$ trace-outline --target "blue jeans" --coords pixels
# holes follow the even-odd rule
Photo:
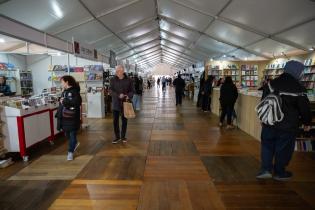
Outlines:
[[[133,99],[132,97],[133,106],[135,110],[140,111],[140,105],[141,99],[141,95],[138,94],[134,94]]]
[[[67,131],[69,132],[65,132],[66,137],[69,139],[69,147],[68,152],[72,152],[73,153],[75,149],[77,142],[77,131]]]
[[[280,175],[284,174],[286,166],[288,165],[292,157],[294,152],[296,135],[295,133],[279,130],[272,127],[263,126],[261,136],[261,171],[267,171],[271,172],[274,170],[275,175]]]

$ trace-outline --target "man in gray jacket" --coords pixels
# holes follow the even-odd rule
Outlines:
[[[110,88],[112,99],[113,121],[115,136],[115,138],[112,143],[115,144],[122,140],[125,144],[127,141],[126,137],[127,125],[127,118],[125,118],[123,110],[123,102],[127,99],[132,99],[134,92],[134,86],[132,80],[128,78],[124,71],[124,67],[122,65],[118,65],[116,68],[116,76],[110,80]],[[120,114],[121,116],[122,124],[122,128],[120,132],[119,120]]]

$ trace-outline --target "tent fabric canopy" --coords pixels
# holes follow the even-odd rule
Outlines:
[[[169,63],[174,66],[183,68],[210,58],[219,58],[224,55],[231,56],[241,60],[246,58],[255,60],[268,59],[282,54],[299,53],[306,52],[315,45],[315,2],[308,0],[263,0],[136,0],[69,0],[65,1],[59,0],[9,0],[0,2],[0,14],[40,30],[69,41],[73,39],[87,43],[106,54],[111,50],[115,51],[119,59],[128,59],[130,63],[142,63],[142,68],[151,68],[157,59],[161,63]]]

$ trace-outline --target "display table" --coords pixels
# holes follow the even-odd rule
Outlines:
[[[60,132],[56,130],[57,120],[54,116],[57,111],[58,105],[56,104],[52,104],[51,105],[47,105],[27,109],[27,110],[9,107],[7,106],[3,107],[1,114],[4,124],[2,127],[2,132],[4,135],[4,144],[6,149],[10,152],[19,152],[21,156],[26,162],[28,159],[27,148],[32,146],[39,142],[47,139],[53,143],[54,137]]]
[[[238,99],[235,105],[235,109],[237,117],[236,122],[236,126],[256,139],[260,141],[261,129],[261,125],[256,113],[255,108],[260,101],[261,100],[262,92],[258,91],[253,91],[239,90],[239,94]],[[220,104],[219,100],[220,94],[220,89],[215,87],[213,91],[211,105],[213,114],[220,115]],[[315,101],[314,96],[309,96],[309,101]]]
[[[87,94],[88,108],[87,117],[90,118],[104,118],[105,116],[105,109],[104,92],[102,91],[100,92],[93,93],[89,93]]]
[[[260,140],[261,128],[260,122],[258,118],[256,113],[255,108],[259,102],[261,97],[260,93],[256,92],[250,92],[248,93],[244,92],[240,92],[239,95],[238,99],[235,105],[235,109],[237,117],[236,122],[237,127],[255,138],[255,139]],[[211,105],[213,113],[219,116],[220,114],[220,104],[219,100],[220,94],[220,89],[215,87],[213,91]]]

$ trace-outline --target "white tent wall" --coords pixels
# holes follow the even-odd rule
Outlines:
[[[177,71],[177,70],[173,68],[169,65],[167,64],[162,63],[158,64],[152,68],[151,74],[154,75],[166,75],[173,76]]]

